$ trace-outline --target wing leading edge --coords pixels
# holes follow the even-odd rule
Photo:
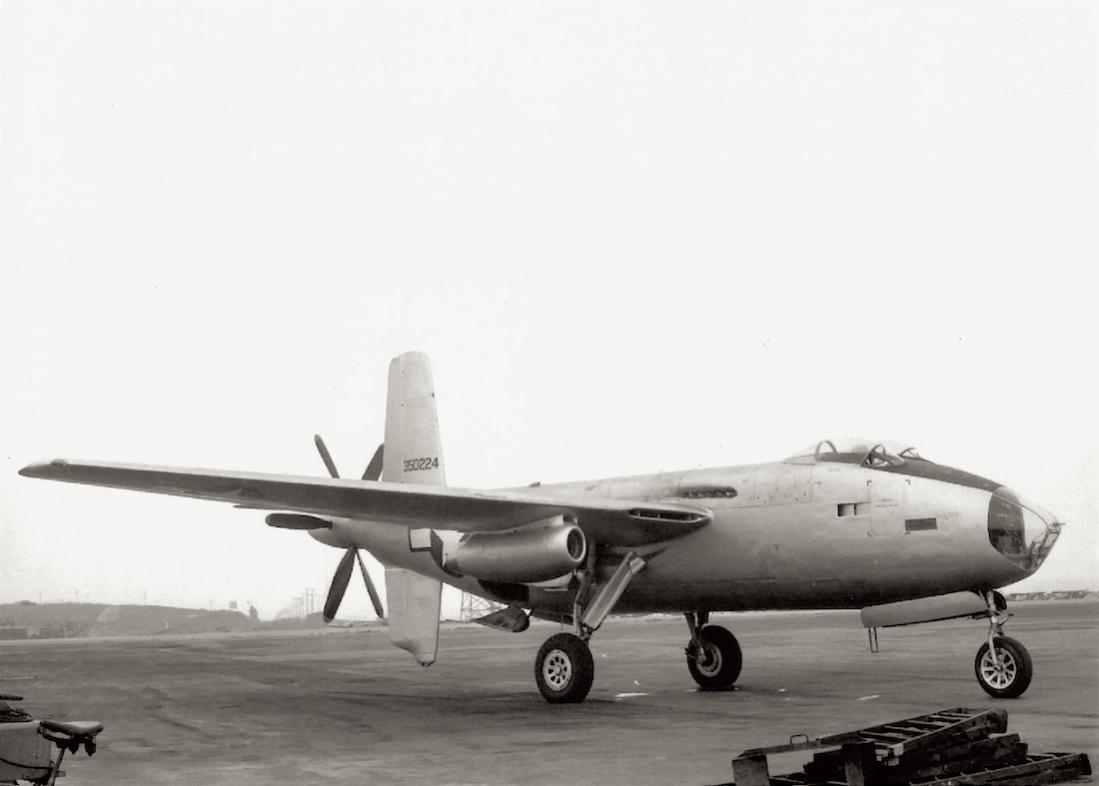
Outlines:
[[[445,528],[463,531],[490,531],[507,529],[541,518],[562,514],[575,516],[589,538],[614,546],[638,546],[676,538],[705,526],[712,519],[709,511],[702,507],[612,499],[552,499],[520,491],[498,492],[381,482],[211,470],[162,467],[57,459],[25,466],[19,473],[28,477],[232,503],[261,510],[285,510],[336,517],[368,520],[401,526]]]

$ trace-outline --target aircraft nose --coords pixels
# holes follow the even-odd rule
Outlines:
[[[1062,525],[1053,514],[1021,499],[1009,488],[1000,486],[991,494],[988,510],[988,529],[990,543],[1003,555],[1018,566],[1029,573],[1035,572],[1048,555],[1059,535]]]

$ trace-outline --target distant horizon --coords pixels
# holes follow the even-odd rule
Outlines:
[[[247,608],[230,609],[227,605],[213,608],[160,602],[155,603],[127,602],[114,603],[96,600],[46,600],[20,599],[13,601],[0,600],[0,607],[21,605],[50,606],[64,605],[122,607],[126,606],[170,608],[180,610],[210,612],[233,612],[248,617]],[[858,608],[822,607],[818,609],[762,609],[723,611],[713,612],[717,614],[768,613],[801,613],[817,611],[859,611]],[[1029,589],[1021,591],[1011,591],[1006,588],[999,589],[1005,596],[1059,593],[1099,593],[1099,589],[1077,587],[1069,589]],[[266,617],[261,613],[258,619],[273,621],[279,619],[301,619],[323,613],[319,608],[307,614],[298,617],[288,616],[272,616]],[[380,621],[373,615],[348,614],[340,615],[337,619],[360,621]],[[457,619],[444,613],[440,619]],[[675,616],[676,612],[656,612]],[[638,616],[631,613],[626,616]],[[612,612],[612,616],[618,616]]]

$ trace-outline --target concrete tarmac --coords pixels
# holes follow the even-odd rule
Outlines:
[[[444,625],[438,663],[426,670],[390,645],[383,630],[352,629],[292,634],[231,634],[193,637],[12,642],[0,643],[0,692],[24,694],[23,708],[40,717],[100,720],[107,725],[96,757],[66,757],[67,784],[287,784],[334,783],[407,784],[715,784],[732,780],[731,758],[745,748],[782,743],[795,732],[814,736],[885,722],[948,707],[1006,708],[1010,727],[1037,751],[1085,752],[1099,765],[1099,602],[1076,601],[1017,603],[1006,633],[1029,646],[1037,672],[1029,692],[1018,700],[994,701],[980,690],[973,675],[973,657],[987,630],[982,622],[956,621],[881,631],[881,652],[871,655],[855,612],[717,615],[713,620],[735,630],[744,652],[745,668],[735,691],[698,692],[685,667],[686,626],[680,619],[610,619],[591,641],[596,664],[596,685],[584,705],[546,705],[534,686],[533,661],[538,647],[558,626],[536,623],[524,634],[507,634],[470,625]],[[797,769],[809,756],[789,755],[772,762],[772,773]]]

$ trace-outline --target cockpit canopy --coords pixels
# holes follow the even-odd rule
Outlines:
[[[814,444],[786,459],[787,463],[812,465],[821,462],[838,462],[870,467],[900,466],[909,460],[926,461],[919,454],[915,447],[894,441],[846,438],[833,440],[824,440]]]

